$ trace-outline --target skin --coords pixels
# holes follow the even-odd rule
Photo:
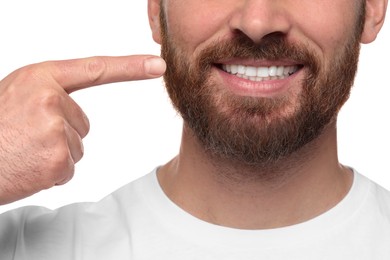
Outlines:
[[[336,119],[328,124],[321,135],[303,148],[284,160],[272,179],[268,180],[254,180],[253,173],[237,164],[211,157],[206,155],[202,146],[192,133],[190,128],[184,123],[180,153],[170,162],[159,169],[158,176],[161,186],[170,199],[191,214],[210,223],[242,229],[265,229],[291,225],[303,222],[321,214],[333,207],[349,192],[353,179],[352,171],[340,164],[337,155]],[[189,0],[178,1],[168,0],[149,0],[149,17],[154,39],[157,43],[161,43],[159,18],[160,4],[164,5],[170,39],[178,50],[186,54],[188,59],[193,60],[199,52],[218,39],[231,39],[235,32],[239,31],[258,44],[266,36],[273,33],[283,33],[289,42],[304,43],[317,53],[324,65],[329,63],[330,57],[337,55],[338,47],[345,44],[350,37],[356,14],[352,10],[356,10],[355,1],[348,0],[327,2],[321,1],[288,1],[245,0],[240,1],[230,0],[205,1]],[[387,4],[387,0],[366,0],[366,18],[361,43],[368,43],[374,40],[383,23]],[[280,92],[266,93],[267,98],[288,93],[300,93],[301,89],[299,82],[304,76],[304,69],[292,78],[281,83],[287,85]],[[265,96],[261,89],[267,88],[267,81],[254,86],[261,91],[236,91],[237,95]],[[212,75],[214,81],[223,81],[216,70]],[[249,60],[240,60],[237,64],[258,65]],[[298,100],[291,94],[291,106],[296,107]],[[228,171],[236,178],[227,178],[223,171]],[[225,86],[234,92],[234,86]],[[192,10],[203,10],[196,13]]]
[[[160,57],[145,56],[111,57],[96,57],[72,60],[45,62],[26,66],[15,71],[9,75],[0,82],[0,152],[0,204],[5,204],[31,195],[41,190],[66,183],[71,179],[74,173],[74,166],[83,156],[82,138],[86,136],[89,130],[89,123],[87,117],[78,105],[72,100],[68,94],[85,88],[113,82],[147,79],[161,76],[165,70],[165,63]]]
[[[152,56],[131,56],[127,57],[97,57],[74,60],[45,62],[26,66],[12,73],[0,82],[0,193],[0,204],[9,203],[55,185],[64,184],[72,178],[74,171],[74,164],[80,160],[83,154],[82,138],[88,133],[89,127],[88,119],[79,106],[69,97],[69,93],[89,87],[107,83],[160,77],[165,71],[165,63],[160,59],[150,63]],[[322,213],[333,206],[344,197],[350,187],[352,179],[350,172],[338,163],[337,152],[335,122],[331,123],[320,137],[315,140],[309,148],[314,155],[303,163],[294,157],[297,164],[281,173],[282,177],[267,182],[251,181],[240,178],[236,180],[221,178],[215,163],[202,152],[202,148],[185,124],[180,154],[159,170],[158,177],[163,189],[174,202],[195,216],[215,224],[241,228],[267,228],[283,226],[301,222]],[[257,43],[266,35],[273,32],[286,33],[291,41],[307,42],[325,60],[342,41],[353,17],[351,13],[352,0],[332,1],[304,1],[228,0],[206,1],[202,0],[163,1],[167,14],[169,28],[178,46],[185,52],[195,54],[211,41],[219,37],[229,38],[234,30],[240,30]],[[365,28],[360,42],[368,43],[374,40],[382,25],[387,4],[387,0],[367,0],[367,12]],[[160,44],[159,11],[160,0],[149,0],[149,17],[154,40]],[[294,90],[299,92],[299,86]]]

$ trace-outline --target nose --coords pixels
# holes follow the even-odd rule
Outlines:
[[[280,0],[241,0],[241,2],[233,12],[229,22],[229,25],[232,31],[236,33],[242,33],[249,37],[253,42],[258,43],[265,37],[272,34],[287,34],[291,27],[291,23],[288,11],[287,3],[292,1]]]

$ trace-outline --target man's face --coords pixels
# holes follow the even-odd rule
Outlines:
[[[333,1],[305,0],[301,1],[219,0],[212,1],[198,0],[188,0],[174,1],[167,0],[161,4],[162,57],[167,61],[168,69],[165,78],[167,88],[174,105],[182,115],[186,125],[208,152],[212,155],[258,167],[273,163],[290,155],[320,135],[325,126],[334,120],[339,109],[348,98],[356,70],[359,50],[359,42],[364,18],[364,5],[349,0]]]

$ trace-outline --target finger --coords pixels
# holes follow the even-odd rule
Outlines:
[[[33,107],[34,106],[41,111],[39,114],[42,113],[47,114],[46,117],[49,118],[59,116],[63,118],[68,123],[77,131],[81,138],[85,137],[89,131],[90,127],[88,118],[82,110],[80,106],[67,94],[64,89],[60,88],[51,88],[41,93],[34,103]]]
[[[90,129],[90,124],[87,116],[83,111],[81,107],[69,96],[67,94],[65,105],[63,105],[63,112],[65,117],[72,128],[77,132],[80,137],[80,138],[84,138],[88,133]]]
[[[57,185],[62,185],[68,182],[73,178],[74,174],[74,167],[77,162],[80,161],[84,154],[84,148],[81,137],[79,135],[76,130],[73,129],[69,124],[65,124],[65,130],[67,141],[69,152],[71,156],[72,159],[69,158],[69,168],[65,175],[63,173],[64,178],[59,180],[54,184]]]
[[[69,124],[65,124],[65,132],[66,134],[69,151],[73,160],[74,164],[81,160],[84,154],[84,149],[81,137],[80,136],[76,130],[72,128]]]
[[[113,57],[94,57],[70,60],[45,62],[44,67],[45,71],[50,73],[54,80],[69,93],[81,89],[93,86],[110,83],[155,78],[160,76],[165,72],[166,66],[165,62],[160,57],[147,55],[137,55],[133,56]]]

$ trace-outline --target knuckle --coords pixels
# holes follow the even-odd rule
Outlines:
[[[13,99],[33,101],[39,100],[39,98],[43,95],[41,94],[46,92],[48,88],[44,86],[48,85],[50,78],[46,75],[47,73],[45,62],[38,64],[31,64],[20,68],[16,70],[9,75],[3,80],[4,84],[2,90],[2,96],[6,96],[9,99]]]
[[[45,135],[57,144],[61,145],[65,145],[66,141],[66,128],[67,123],[65,119],[63,117],[59,116],[53,116],[47,123],[46,131]]]
[[[52,177],[52,180],[47,184],[52,186],[66,179],[69,179],[69,176],[72,176],[74,172],[74,163],[71,157],[67,148],[65,147],[58,147],[51,155],[49,161],[50,162],[48,166],[47,167],[49,173]]]
[[[11,74],[13,79],[13,83],[16,85],[23,87],[27,87],[33,85],[35,81],[43,80],[42,79],[42,71],[39,65],[35,64],[31,64],[18,69]]]
[[[107,65],[103,57],[93,57],[92,59],[91,57],[85,65],[85,72],[90,82],[94,83],[99,81],[103,76],[106,70],[107,66]]]
[[[52,65],[51,66],[52,62],[48,61],[47,61],[39,63],[33,64],[31,64],[26,66],[22,68],[21,69],[21,74],[24,75],[24,78],[29,80],[29,82],[32,81],[38,82],[40,83],[49,81],[50,77],[48,77],[48,73],[49,69]]]
[[[39,75],[40,67],[40,65],[36,64],[29,64],[31,65],[27,65],[17,70],[17,73],[18,71],[20,75],[32,76]]]
[[[63,97],[54,89],[46,89],[38,98],[38,106],[45,109],[51,109],[60,107],[63,101]]]

